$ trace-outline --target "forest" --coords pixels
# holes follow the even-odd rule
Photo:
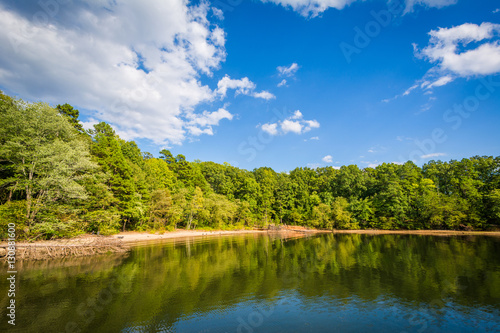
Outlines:
[[[175,156],[164,148],[156,158],[150,152],[142,152],[135,142],[122,140],[108,123],[101,122],[86,131],[78,119],[79,112],[69,104],[51,106],[43,102],[29,103],[0,93],[0,237],[6,238],[7,224],[15,222],[17,239],[45,239],[69,237],[84,233],[112,234],[124,230],[149,231],[170,231],[178,228],[193,229],[222,229],[265,228],[271,224],[297,225],[323,229],[402,229],[493,230],[500,225],[500,157],[479,156],[446,162],[432,160],[420,167],[410,161],[403,164],[385,163],[373,168],[360,169],[357,165],[343,166],[337,169],[330,166],[316,168],[298,167],[289,172],[277,172],[266,166],[249,171],[229,165],[196,160],[189,162],[181,153]]]

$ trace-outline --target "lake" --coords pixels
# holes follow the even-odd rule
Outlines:
[[[327,233],[305,237],[285,237],[279,234],[255,234],[232,236],[211,236],[138,245],[128,254],[18,263],[18,282],[16,326],[7,325],[6,313],[7,295],[1,295],[1,328],[16,332],[313,332],[498,332],[500,328],[500,238],[481,236],[452,236],[337,234]],[[2,278],[0,290],[7,291],[6,279]]]

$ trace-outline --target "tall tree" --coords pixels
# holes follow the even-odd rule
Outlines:
[[[78,119],[79,115],[79,110],[75,109],[71,105],[66,103],[66,104],[61,105],[57,105],[56,110],[61,114],[67,118],[70,123],[78,132],[83,133],[85,132],[82,125]]]
[[[91,162],[86,143],[78,139],[75,132],[65,117],[60,117],[56,111],[46,104],[40,103],[31,104],[18,102],[0,112],[0,135],[3,139],[0,144],[0,158],[10,171],[11,177],[1,181],[14,191],[23,191],[26,202],[26,217],[28,229],[33,225],[41,209],[49,202],[63,201],[72,198],[86,199],[86,191],[80,183],[81,179],[90,171],[96,168],[95,164]]]

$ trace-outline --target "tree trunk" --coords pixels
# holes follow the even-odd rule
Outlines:
[[[193,217],[193,215],[191,211],[190,216],[188,220],[187,230],[188,230],[190,229]]]
[[[35,166],[35,163],[32,163],[32,165],[28,172],[28,181],[26,184],[26,207],[27,211],[26,212],[27,224],[28,230],[29,230],[33,221],[31,218],[32,212],[31,213],[32,203],[32,187],[30,186],[33,179],[34,170]],[[23,169],[23,173],[26,175],[24,168]],[[23,160],[23,165],[24,163],[24,158]]]
[[[128,219],[125,219],[123,225],[122,231],[124,232],[125,230]]]

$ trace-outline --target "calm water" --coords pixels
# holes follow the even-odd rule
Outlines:
[[[252,235],[172,241],[136,247],[129,255],[114,255],[55,261],[19,263],[17,306],[17,324],[12,331],[27,332],[303,332],[498,332],[500,328],[500,239],[492,237],[440,237],[405,235],[344,235],[323,234],[304,238],[283,238],[278,236]],[[1,331],[6,328],[7,294],[0,295]],[[0,290],[8,290],[6,280],[2,278]],[[7,270],[2,265],[2,275]]]

